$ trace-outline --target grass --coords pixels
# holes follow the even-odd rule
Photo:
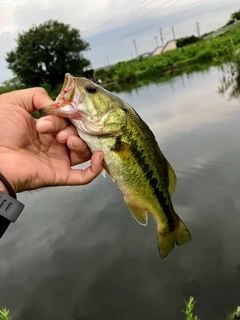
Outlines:
[[[191,44],[167,52],[163,54],[152,57],[141,57],[128,61],[120,62],[108,68],[96,70],[96,78],[102,80],[102,85],[111,91],[119,92],[122,91],[131,91],[132,88],[136,88],[151,82],[160,82],[174,76],[184,73],[188,73],[213,66],[223,66],[227,64],[231,64],[240,69],[240,24],[230,30],[214,38],[206,39],[202,39],[195,44]],[[18,79],[14,78],[3,83],[3,86],[0,86],[0,94],[2,93],[24,88],[24,86],[19,83]],[[45,88],[54,101],[60,91],[62,84],[56,90],[52,91],[48,83],[44,83],[40,85]],[[231,69],[228,73],[232,71]]]
[[[128,61],[116,63],[117,64],[106,69],[100,69],[96,71],[96,78],[103,80],[103,87],[114,82],[116,87],[123,87],[127,85],[134,86],[138,86],[138,83],[143,83],[147,81],[155,82],[158,79],[163,78],[166,74],[170,74],[174,75],[176,72],[185,71],[194,66],[203,64],[208,66],[221,65],[225,62],[234,60],[234,63],[240,65],[239,53],[236,51],[235,57],[232,53],[232,46],[237,47],[240,42],[240,25],[214,38],[206,39],[202,39],[195,44],[188,45],[182,48],[178,48],[160,55],[152,57],[142,57]],[[113,83],[111,89],[115,90]],[[230,45],[227,51],[226,49]]]
[[[224,57],[220,57],[216,55],[215,59],[219,64],[222,75],[220,79],[220,84],[218,88],[218,92],[224,95],[227,92],[229,92],[229,97],[232,98],[239,98],[240,96],[240,44],[236,44],[230,39],[228,43],[225,46],[226,55]]]
[[[185,315],[185,320],[201,320],[196,317],[198,316],[194,316],[193,313],[194,306],[196,302],[193,297],[190,297],[188,302],[185,301],[185,310],[183,310],[183,312]],[[11,320],[10,316],[9,315],[9,310],[5,309],[0,309],[0,319],[3,320]]]
[[[3,309],[1,309],[0,312],[0,319],[5,320],[11,320],[9,313],[9,310],[5,308]]]
[[[184,320],[200,320],[197,316],[193,314],[193,310],[197,301],[195,301],[194,297],[190,296],[189,300],[187,301],[185,301],[185,310],[182,310],[185,316]],[[9,310],[5,309],[0,309],[0,319],[3,320],[11,320],[11,318],[9,314]],[[232,314],[227,315],[226,319],[231,320],[229,319],[234,319],[234,316],[235,312],[230,313]]]
[[[182,311],[185,315],[185,320],[200,320],[197,316],[193,315],[193,310],[196,303],[197,302],[193,299],[195,298],[191,296],[188,301],[185,301],[185,310],[182,310]]]

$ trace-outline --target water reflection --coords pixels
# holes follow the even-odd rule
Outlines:
[[[221,70],[222,74],[220,78],[220,84],[218,88],[218,92],[224,95],[226,92],[230,98],[239,98],[240,96],[240,74],[235,64],[231,63],[221,67]]]
[[[182,65],[182,67],[170,66],[166,67],[164,74],[164,76],[161,74],[157,76],[153,74],[147,78],[140,76],[140,78],[138,78],[132,79],[131,83],[126,82],[122,83],[119,83],[113,82],[109,84],[105,85],[105,88],[110,91],[113,91],[118,93],[125,92],[129,92],[129,93],[136,90],[136,88],[140,88],[143,86],[151,85],[153,83],[163,83],[167,82],[172,83],[172,79],[175,77],[179,76],[183,76],[182,80],[186,74],[191,74],[194,72],[203,72],[210,69],[212,65],[202,63],[200,64],[190,64]]]
[[[105,179],[100,175],[91,185],[80,187],[52,188],[22,195],[18,198],[26,204],[26,209],[17,223],[12,225],[0,244],[0,305],[11,309],[13,318],[20,320],[33,319],[99,319],[154,319],[174,320],[183,318],[181,311],[185,300],[192,294],[197,298],[196,312],[201,319],[222,319],[227,312],[240,303],[239,287],[240,281],[239,271],[240,257],[239,249],[240,237],[240,202],[239,198],[240,178],[239,172],[240,154],[239,136],[240,132],[240,110],[238,100],[228,100],[217,93],[219,74],[217,69],[213,68],[205,72],[174,78],[171,83],[152,84],[128,93],[121,93],[120,96],[130,103],[151,127],[162,150],[175,169],[178,179],[178,186],[173,201],[176,210],[191,231],[193,240],[185,246],[177,247],[167,259],[163,261],[158,256],[156,236],[156,226],[151,216],[148,226],[144,228],[138,225],[131,216],[116,186],[109,178]]]

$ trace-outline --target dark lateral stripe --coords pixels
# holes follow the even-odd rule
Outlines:
[[[158,186],[158,182],[156,178],[151,178],[150,181],[150,185],[152,186],[154,193],[158,199],[161,206],[167,218],[170,230],[170,232],[174,231],[175,227],[175,223],[174,225],[175,220],[174,219],[170,208],[166,201],[166,200],[163,193]]]
[[[174,222],[175,222],[171,209],[167,203],[166,198],[165,198],[163,193],[160,188],[158,181],[154,176],[154,173],[150,166],[147,162],[147,158],[144,154],[143,150],[139,149],[139,145],[138,144],[128,132],[124,132],[127,137],[127,139],[132,142],[131,143],[132,148],[131,150],[134,156],[138,163],[138,164],[150,185],[160,204],[163,210],[163,211],[167,218],[169,227],[170,228],[170,232],[174,230],[175,226]]]

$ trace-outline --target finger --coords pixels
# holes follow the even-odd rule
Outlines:
[[[102,170],[103,154],[101,151],[97,151],[92,155],[91,162],[91,166],[90,166],[84,170],[80,170],[72,169],[70,170],[69,175],[67,182],[67,185],[81,185],[88,184],[100,174]]]
[[[92,155],[88,147],[84,141],[81,138],[73,136],[70,136],[67,140],[67,145],[70,150],[70,156],[71,164],[72,166],[78,164],[85,162],[91,159],[91,155]]]
[[[13,91],[9,93],[2,94],[0,97],[0,102],[3,103],[7,103],[22,107],[24,109],[28,112],[31,113],[43,107],[53,103],[52,99],[50,98],[45,89],[38,87],[34,88],[26,89],[21,90]]]
[[[69,137],[74,136],[78,136],[77,132],[74,126],[72,125],[67,126],[64,130],[63,130],[57,133],[56,138],[58,142],[62,143],[66,143]]]
[[[36,127],[37,131],[44,134],[49,133],[55,134],[63,130],[69,126],[69,124],[68,120],[55,116],[46,116],[37,120]]]

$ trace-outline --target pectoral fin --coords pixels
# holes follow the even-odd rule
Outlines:
[[[144,209],[139,207],[134,204],[132,204],[126,201],[127,204],[132,215],[136,221],[140,224],[144,226],[146,226],[148,222],[147,210]]]
[[[118,157],[124,162],[126,162],[130,165],[134,165],[136,162],[135,156],[134,155],[134,151],[132,148],[132,146],[125,142],[120,140],[118,140],[115,147],[110,150],[119,156]]]
[[[106,171],[108,173],[114,183],[115,183],[115,181],[111,175],[108,168],[106,163],[105,162],[104,160],[103,163],[103,168],[101,172],[101,173],[105,179],[106,177]]]
[[[102,175],[105,179],[106,177],[106,170],[103,168],[101,172]]]

